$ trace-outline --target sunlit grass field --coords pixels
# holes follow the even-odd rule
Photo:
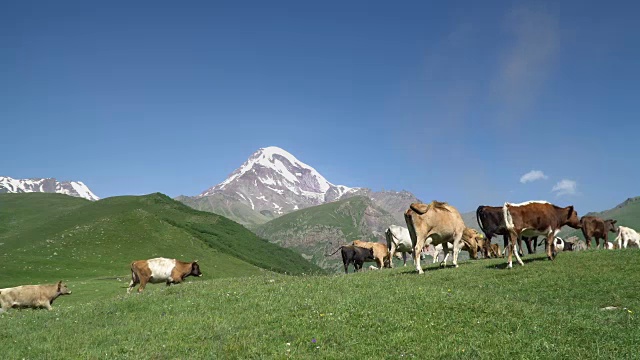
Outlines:
[[[592,251],[560,254],[552,263],[541,255],[525,257],[525,267],[516,266],[513,270],[504,269],[505,259],[466,261],[457,269],[427,265],[425,275],[417,275],[411,263],[405,268],[387,269],[344,275],[318,276],[289,276],[267,272],[242,278],[192,279],[177,286],[149,285],[143,294],[126,294],[128,276],[68,281],[73,294],[59,298],[53,305],[54,310],[13,309],[0,316],[0,339],[3,359],[70,359],[140,358],[161,359],[214,358],[380,359],[405,358],[513,358],[630,359],[639,357],[640,334],[638,285],[640,281],[640,250],[629,249],[620,251]],[[614,310],[601,310],[610,305]]]

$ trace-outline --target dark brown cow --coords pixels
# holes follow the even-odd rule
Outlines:
[[[598,248],[600,248],[600,239],[604,239],[603,247],[607,245],[608,239],[608,232],[617,232],[618,230],[617,226],[615,226],[617,220],[610,219],[604,220],[595,216],[583,216],[580,221],[581,229],[587,244],[587,248],[591,248],[591,238],[594,238]]]
[[[167,286],[180,283],[188,276],[202,276],[197,261],[191,262],[183,262],[175,259],[161,258],[154,258],[154,259],[134,261],[131,265],[132,278],[127,293],[130,293],[136,284],[140,284],[138,291],[139,293],[143,291],[147,283],[166,283]]]
[[[521,236],[546,236],[547,240],[547,254],[549,259],[553,260],[555,251],[553,244],[555,236],[563,226],[567,225],[575,229],[580,228],[580,222],[577,213],[572,206],[562,208],[546,202],[524,202],[526,203],[516,204],[505,203],[503,209],[506,226],[509,231],[509,237],[508,268],[512,268],[512,256],[516,240]],[[524,264],[516,252],[516,258],[521,265],[525,265]]]

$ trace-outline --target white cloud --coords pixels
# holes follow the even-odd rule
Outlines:
[[[558,196],[565,195],[575,195],[577,191],[577,185],[576,181],[567,179],[563,179],[557,183],[552,189],[552,192],[556,192],[557,197]]]
[[[548,179],[548,176],[543,173],[542,171],[538,170],[533,170],[525,174],[520,178],[520,182],[524,184],[524,183],[531,182],[542,179]]]

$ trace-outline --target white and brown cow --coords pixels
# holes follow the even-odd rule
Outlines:
[[[555,251],[554,248],[554,241],[555,237],[562,227],[567,225],[575,229],[581,228],[580,222],[577,213],[572,206],[562,208],[547,202],[539,201],[531,201],[519,204],[514,204],[506,203],[503,207],[504,217],[509,234],[508,268],[512,268],[512,257],[517,238],[521,236],[546,236],[547,240],[547,245],[546,249],[549,260],[553,260]],[[515,253],[518,263],[525,265],[516,251]]]
[[[166,283],[166,285],[181,283],[187,276],[202,276],[197,260],[193,262],[183,262],[175,259],[161,258],[156,258],[152,259],[135,261],[131,263],[131,267],[132,279],[126,293],[130,293],[136,284],[140,284],[138,291],[139,293],[143,291],[147,283]]]
[[[72,293],[66,285],[60,281],[56,284],[42,285],[27,285],[9,288],[0,289],[0,313],[4,312],[13,307],[18,307],[45,308],[52,311],[51,303],[61,295],[67,295]]]
[[[424,272],[420,264],[420,254],[424,246],[442,244],[444,253],[448,253],[449,243],[453,245],[453,263],[455,267],[458,267],[457,261],[459,252],[463,246],[462,238],[465,227],[464,223],[460,214],[456,208],[444,202],[433,201],[429,204],[417,203],[411,204],[409,209],[404,214],[408,229],[410,234],[413,247],[414,263],[419,274],[423,274]]]

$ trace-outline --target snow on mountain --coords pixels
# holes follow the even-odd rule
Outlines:
[[[22,193],[33,192],[60,193],[76,197],[80,197],[94,201],[100,199],[82,182],[71,181],[59,182],[53,178],[14,179],[10,177],[6,177],[0,176],[0,193]]]
[[[286,151],[280,148],[272,146],[260,149],[250,156],[246,162],[221,183],[201,193],[198,197],[213,196],[211,195],[222,193],[232,197],[258,211],[269,211],[278,215],[306,207],[320,204],[338,199],[347,194],[357,192],[359,189],[331,183],[312,167],[302,162]]]

